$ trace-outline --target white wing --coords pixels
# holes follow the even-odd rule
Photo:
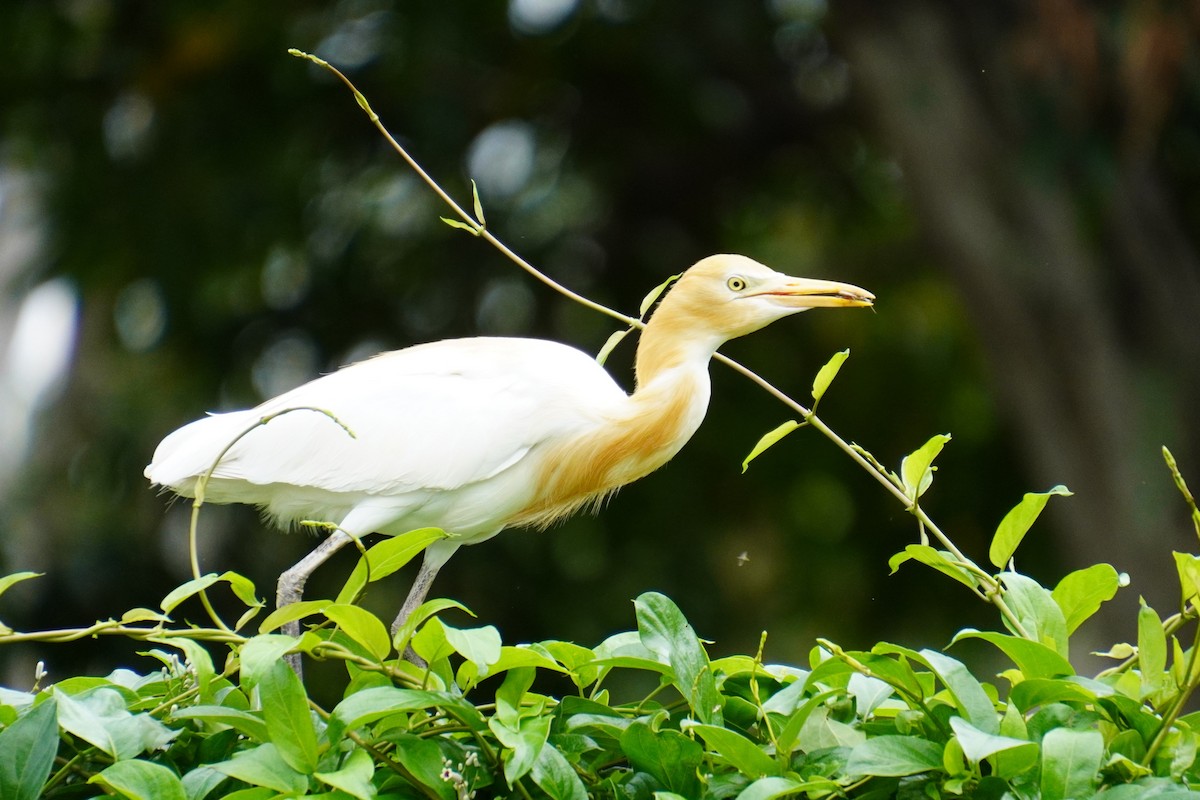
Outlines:
[[[442,341],[383,354],[312,381],[250,410],[210,416],[177,430],[160,444],[145,474],[154,482],[189,494],[195,478],[207,471],[222,449],[263,416],[300,406],[324,409],[354,433],[353,437],[326,415],[310,411],[291,411],[249,431],[222,459],[213,476],[260,486],[280,484],[349,493],[398,494],[421,489],[451,489],[486,479],[517,463],[539,443],[601,424],[607,412],[627,396],[593,359],[575,348],[535,339],[474,338]],[[242,492],[238,500],[256,502]]]

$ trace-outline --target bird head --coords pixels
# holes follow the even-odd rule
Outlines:
[[[875,298],[872,293],[855,285],[825,280],[792,277],[775,271],[751,259],[738,255],[723,254],[706,257],[684,272],[664,299],[655,317],[672,318],[694,331],[705,330],[719,343],[754,332],[783,317],[816,307],[871,307]]]

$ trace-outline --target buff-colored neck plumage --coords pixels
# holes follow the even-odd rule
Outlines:
[[[640,336],[636,359],[636,389],[599,427],[552,447],[545,457],[538,499],[509,524],[546,527],[586,506],[597,505],[617,489],[656,470],[672,458],[694,434],[705,414],[710,394],[707,364],[724,338],[711,331],[711,321],[696,317],[697,303],[688,284],[682,280],[663,301]]]

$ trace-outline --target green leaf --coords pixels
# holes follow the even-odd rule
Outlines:
[[[445,610],[452,609],[458,609],[471,616],[476,616],[467,607],[456,601],[443,598],[437,598],[425,602],[412,612],[393,637],[393,647],[399,653],[409,646],[412,637],[417,628],[428,619]]]
[[[1042,738],[1042,767],[1041,784],[1042,800],[1069,800],[1091,796],[1101,764],[1104,750],[1103,735],[1097,731],[1081,731],[1064,728],[1054,728]]]
[[[955,698],[959,710],[970,723],[985,733],[997,733],[999,729],[999,717],[992,702],[979,682],[963,664],[955,659],[933,650],[924,649],[918,654],[924,659],[924,663],[934,672]]]
[[[377,661],[382,662],[391,654],[391,637],[384,623],[372,613],[358,606],[345,603],[336,603],[326,607],[324,612],[327,617],[338,625],[344,633],[367,650]]]
[[[359,800],[375,800],[376,790],[372,783],[374,772],[374,763],[370,754],[365,749],[356,749],[351,751],[341,768],[332,772],[314,772],[314,778]]]
[[[591,665],[596,657],[594,651],[570,642],[554,641],[543,641],[541,646],[567,670],[578,688],[584,688],[595,682],[599,672],[598,668]]]
[[[183,774],[181,781],[186,795],[189,800],[206,800],[219,784],[227,780],[228,776],[206,765],[194,766]],[[257,791],[267,793],[260,800],[270,800],[278,794],[270,790],[255,789],[244,792]],[[224,800],[235,798],[235,794],[242,800],[251,800],[242,792],[222,796]]]
[[[628,334],[632,332],[633,328],[627,328],[616,331],[609,336],[600,350],[597,354],[596,361],[599,365],[604,365],[607,359],[616,347]]]
[[[286,605],[273,611],[260,623],[259,632],[264,633],[277,629],[286,623],[316,614],[323,614],[325,608],[333,602],[325,599],[317,599],[297,602]]]
[[[57,701],[59,726],[94,745],[116,760],[131,759],[142,753],[164,747],[178,735],[178,731],[171,730],[146,713],[133,714],[128,710],[124,696],[115,689],[104,686],[86,691],[74,697],[63,692],[61,683],[53,691]]]
[[[873,647],[873,652],[899,654],[924,665],[930,669],[950,692],[961,715],[977,728],[987,733],[999,733],[999,718],[991,700],[979,682],[961,662],[936,651],[924,649],[919,652],[893,644],[881,643]]]
[[[16,800],[36,800],[42,795],[42,788],[49,776],[58,747],[57,702],[51,695],[41,703],[33,707],[14,722],[0,732],[0,797]]]
[[[1001,752],[1023,748],[1036,758],[1038,747],[1035,742],[982,732],[959,717],[951,717],[949,722],[962,750],[963,754],[972,765],[977,765],[986,758]]]
[[[430,664],[449,657],[455,650],[446,637],[446,628],[439,618],[433,616],[411,639],[410,644],[414,651],[423,659]]]
[[[200,643],[194,640],[180,637],[166,638],[153,637],[148,640],[182,651],[194,675],[199,696],[205,699],[209,699],[209,690],[215,675],[215,670],[210,654]]]
[[[245,789],[237,790],[223,797],[222,800],[279,800],[280,793],[272,789],[261,787],[254,787]]]
[[[209,765],[214,769],[253,786],[263,786],[278,792],[293,795],[301,795],[306,793],[309,783],[307,776],[291,768],[280,754],[275,744],[266,743],[251,749],[238,752],[229,761]]]
[[[393,755],[416,780],[433,791],[436,795],[444,800],[458,800],[458,795],[452,783],[444,779],[442,773],[444,767],[442,751],[435,741],[421,738],[415,735],[390,731],[386,737],[396,745]]]
[[[806,700],[805,694],[809,684],[804,678],[799,678],[773,694],[761,704],[762,710],[769,713],[787,715],[791,714],[800,704]]]
[[[306,692],[298,676],[284,661],[277,661],[263,675],[258,685],[264,718],[270,739],[278,749],[278,754],[290,768],[305,775],[312,774],[316,768],[318,760],[317,736],[308,705]]]
[[[554,746],[547,746],[542,748],[534,764],[530,774],[535,784],[553,800],[587,800],[588,795],[585,786],[576,771],[562,754]]]
[[[675,282],[682,276],[682,272],[671,276],[648,292],[641,301],[639,308],[639,317],[644,318],[647,312],[663,293]]]
[[[335,708],[328,722],[327,735],[330,742],[337,743],[347,730],[352,730],[393,714],[430,709],[441,709],[476,732],[486,730],[486,722],[474,705],[459,697],[447,693],[424,690],[401,689],[389,686],[383,686],[361,690],[341,701]]]
[[[978,588],[978,579],[969,571],[962,566],[953,555],[945,551],[939,551],[928,545],[913,544],[906,546],[905,550],[892,556],[888,563],[892,574],[896,572],[901,564],[909,560],[915,560],[933,568],[972,589]]]
[[[477,185],[473,178],[471,181],[472,190],[473,206],[476,220],[480,228],[486,228],[486,222]]]
[[[814,695],[790,713],[783,727],[777,735],[778,749],[781,754],[790,754],[795,750],[802,737],[810,738],[814,732],[808,727],[809,719],[822,708],[826,701],[841,694],[841,690],[832,689]]]
[[[1030,711],[1052,703],[1069,702],[1093,704],[1097,701],[1097,692],[1090,688],[1074,681],[1057,679],[1033,678],[1019,682],[1012,688],[1009,698],[1011,704],[1023,711]],[[1106,695],[1113,691],[1103,684],[1096,684],[1106,690]]]
[[[188,581],[169,592],[159,604],[164,613],[169,614],[183,601],[205,590],[219,581],[221,577],[214,573],[210,573]]]
[[[514,726],[520,721],[521,701],[531,686],[536,675],[536,670],[528,668],[523,668],[510,671],[501,685],[496,691],[495,700],[495,718],[506,725]]]
[[[850,676],[847,688],[848,692],[855,700],[856,713],[864,718],[870,716],[886,700],[895,694],[895,688],[883,680],[855,672]]]
[[[736,768],[748,778],[755,779],[766,776],[779,776],[782,770],[779,764],[754,742],[734,730],[722,727],[701,724],[689,725],[687,731],[697,733],[709,747]]]
[[[1050,647],[1021,637],[992,632],[984,632],[967,628],[955,635],[952,644],[964,639],[978,639],[991,643],[1007,655],[1018,667],[1025,679],[1050,678],[1075,674],[1070,662]]]
[[[127,625],[142,622],[171,622],[170,617],[163,613],[140,607],[136,607],[128,610],[123,613],[120,618],[120,622]]]
[[[475,628],[459,629],[442,623],[446,641],[457,653],[476,665],[481,674],[486,674],[486,670],[500,659],[502,644],[500,635],[497,629],[492,625]]]
[[[861,728],[853,726],[832,718],[830,707],[822,705],[812,709],[800,730],[796,741],[800,749],[810,753],[816,750],[839,747],[854,748],[864,743],[867,739],[866,733]],[[791,732],[785,728],[785,733]],[[790,721],[788,727],[792,727]]]
[[[1069,496],[1073,494],[1064,486],[1058,485],[1046,492],[1038,493],[1026,493],[1020,502],[1005,515],[996,530],[989,551],[989,559],[994,566],[1003,569],[1008,563],[1031,526],[1039,516],[1051,496]]]
[[[501,649],[499,658],[489,666],[487,674],[492,675],[509,670],[527,667],[534,667],[561,673],[569,672],[568,668],[564,666],[539,645],[503,645]]]
[[[1194,731],[1177,727],[1173,727],[1164,737],[1162,746],[1152,761],[1156,775],[1169,775],[1177,782],[1183,779],[1184,773],[1195,763],[1197,752],[1197,736]]]
[[[866,668],[870,674],[911,697],[922,698],[926,695],[922,684],[906,658],[909,654],[916,655],[913,651],[886,643],[878,643],[871,652],[853,651],[845,651],[841,654],[853,659]],[[806,682],[807,688],[826,681],[834,674],[849,674],[854,670],[839,658],[832,658],[824,661],[813,670]],[[899,658],[891,658],[888,654],[902,656]]]
[[[299,640],[295,637],[281,634],[260,634],[247,641],[238,651],[240,666],[240,685],[248,692],[258,684],[260,677],[282,659],[284,655],[296,645]]]
[[[998,576],[1005,586],[1004,600],[1031,638],[1053,649],[1065,658],[1069,658],[1069,641],[1065,617],[1061,608],[1054,600],[1051,593],[1031,578],[1015,572],[1003,572]]]
[[[89,779],[87,783],[96,783],[113,790],[129,800],[186,800],[186,794],[179,777],[170,769],[159,764],[140,760],[123,760],[115,763]]]
[[[1072,572],[1063,578],[1052,592],[1052,597],[1062,610],[1069,635],[1098,610],[1102,603],[1112,599],[1120,587],[1120,576],[1112,566],[1107,564],[1097,564],[1090,567]]]
[[[629,726],[621,736],[620,745],[634,768],[648,773],[667,789],[689,797],[699,797],[700,782],[697,771],[703,759],[704,751],[700,744],[677,731],[668,729],[655,732],[647,724],[636,722]]]
[[[464,230],[475,236],[480,234],[481,229],[478,225],[472,224],[446,217],[439,217],[440,220],[447,225],[454,228]]]
[[[942,746],[934,742],[914,736],[884,735],[869,739],[852,750],[845,766],[846,774],[853,776],[873,776],[898,777],[942,770]]]
[[[790,433],[804,424],[795,420],[789,420],[761,437],[754,447],[742,462],[742,473],[746,472],[750,463],[769,448],[773,446]]]
[[[908,498],[914,505],[932,483],[935,468],[932,463],[952,437],[948,434],[936,434],[923,445],[902,460],[900,470],[900,476]]]
[[[14,585],[23,581],[42,576],[42,573],[27,571],[23,571],[10,574],[0,577],[0,594],[2,594]]]
[[[1169,677],[1166,671],[1167,644],[1162,622],[1157,613],[1141,599],[1138,617],[1138,639],[1139,671],[1141,675],[1141,690],[1144,698],[1168,687]]]
[[[248,607],[260,607],[264,605],[263,601],[257,598],[254,583],[248,578],[238,573],[231,571],[226,571],[220,575],[219,580],[229,583],[231,591]]]
[[[836,376],[851,351],[847,349],[834,354],[829,360],[818,372],[813,382],[812,389],[812,395],[814,402],[814,409],[821,399]]]
[[[674,672],[676,687],[686,700],[697,718],[707,724],[722,725],[721,705],[722,701],[706,653],[694,631],[678,607],[667,596],[649,591],[639,596],[635,602],[635,609],[641,643],[662,662],[669,664]]]
[[[548,717],[530,717],[520,720],[518,725],[510,727],[494,716],[487,724],[497,740],[505,747],[502,757],[504,762],[504,772],[507,783],[511,787],[532,769],[545,746],[553,719]]]
[[[382,540],[361,556],[347,581],[334,600],[339,603],[352,603],[369,582],[374,582],[391,575],[402,568],[434,542],[446,538],[447,534],[439,528],[421,528]]]
[[[830,781],[809,781],[801,782],[787,778],[775,777],[766,777],[753,782],[738,794],[736,800],[769,800],[795,794],[810,788],[816,788],[823,784],[826,791],[822,796],[828,796],[833,794],[837,787]]]
[[[1041,750],[1036,750],[1031,753],[1018,748],[1010,751],[1000,751],[991,760],[993,774],[1006,779],[1028,771],[1037,765]],[[1012,702],[1008,702],[1001,722],[1000,735],[1011,738],[1028,741],[1030,737],[1023,713]]]
[[[1182,606],[1186,607],[1189,602],[1200,605],[1200,556],[1178,552],[1173,552],[1181,588],[1182,600]]]
[[[259,715],[239,709],[226,706],[206,705],[198,705],[177,709],[171,713],[171,719],[192,719],[232,727],[253,741],[260,742],[268,741],[269,737],[267,726]]]
[[[1125,660],[1136,654],[1136,647],[1128,643],[1116,643],[1110,647],[1109,651],[1092,651],[1092,655],[1100,657],[1110,658],[1118,660]]]

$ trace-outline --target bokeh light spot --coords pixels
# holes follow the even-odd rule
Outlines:
[[[485,287],[478,304],[476,315],[477,324],[482,333],[493,335],[501,335],[522,333],[528,330],[531,324],[535,307],[535,302],[532,292],[520,279],[503,278],[490,281]]]
[[[481,191],[487,197],[505,199],[511,197],[523,189],[531,178],[535,162],[535,134],[532,125],[522,120],[507,120],[493,124],[481,132],[470,145],[466,158],[468,174],[475,180]]]
[[[145,352],[156,346],[161,340],[167,325],[167,308],[160,285],[155,279],[143,278],[128,284],[118,293],[113,310],[114,322],[119,340],[126,349],[132,352]]]
[[[575,13],[579,0],[509,0],[508,17],[511,26],[517,32],[530,35],[544,34],[554,30],[567,21]]]
[[[263,267],[261,278],[261,289],[263,298],[267,306],[275,310],[285,310],[295,307],[307,296],[311,281],[311,273],[307,261],[282,247],[276,247],[271,250]]]
[[[276,338],[264,349],[256,360],[251,371],[252,382],[260,397],[264,399],[274,397],[317,377],[318,365],[317,349],[309,335],[291,330]]]
[[[135,92],[128,92],[119,96],[105,114],[102,123],[104,143],[109,156],[115,161],[132,159],[142,154],[147,146],[152,129],[155,115],[153,103],[145,95]]]

